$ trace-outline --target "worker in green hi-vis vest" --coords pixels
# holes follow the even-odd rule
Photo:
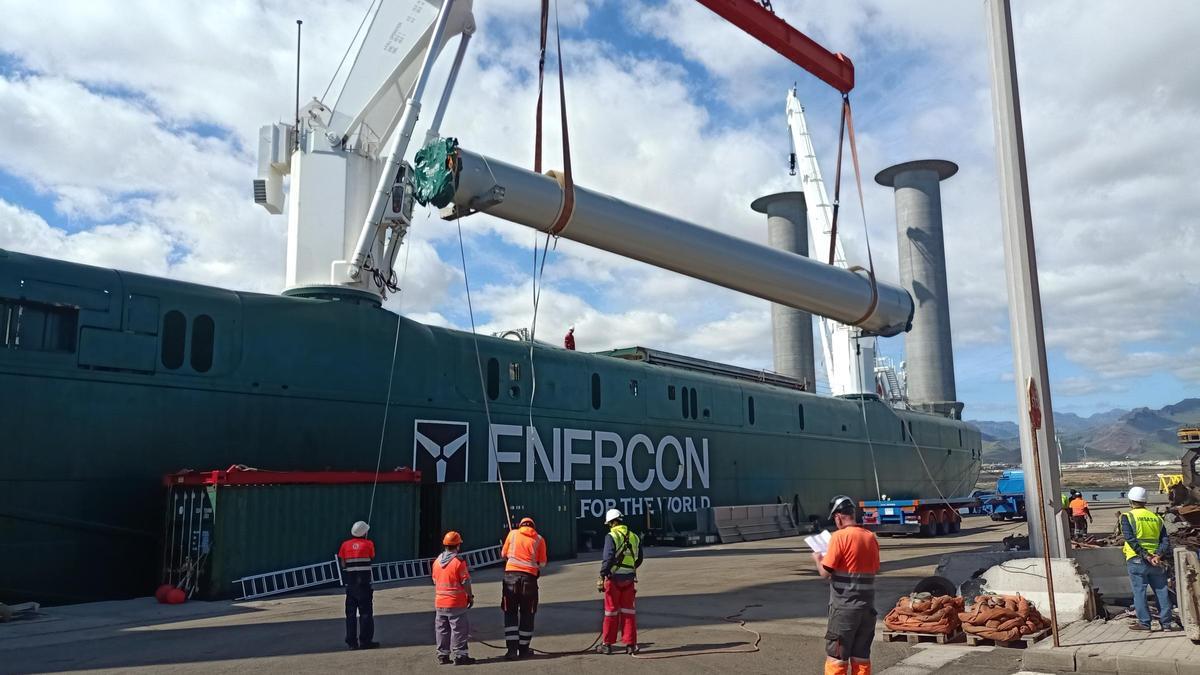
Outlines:
[[[1143,487],[1132,487],[1128,493],[1131,509],[1119,516],[1121,530],[1125,541],[1123,548],[1133,591],[1137,620],[1129,626],[1132,631],[1151,631],[1151,621],[1146,594],[1147,585],[1153,590],[1158,601],[1160,625],[1163,631],[1178,631],[1182,628],[1172,620],[1172,607],[1168,592],[1164,560],[1170,553],[1170,543],[1162,517],[1146,508],[1147,493]]]

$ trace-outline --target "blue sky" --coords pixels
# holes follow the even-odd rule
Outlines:
[[[199,3],[89,3],[69,13],[35,7],[0,33],[0,115],[13,122],[0,132],[0,247],[248,290],[275,292],[281,287],[287,220],[269,216],[248,199],[257,125],[292,116],[294,17],[306,19],[302,100],[322,92],[366,5],[361,2],[269,2],[215,8]],[[1200,271],[1174,262],[1200,244],[1196,166],[1200,81],[1185,59],[1197,8],[1153,1],[1133,17],[1117,2],[1101,2],[1082,15],[1068,3],[1017,4],[1017,42],[1055,408],[1087,415],[1115,407],[1162,406],[1200,391],[1200,318],[1179,310],[1200,300]],[[765,224],[747,206],[758,195],[796,187],[786,170],[788,139],[783,110],[785,90],[796,82],[830,184],[836,147],[838,94],[689,0],[587,0],[561,6],[574,165],[579,183],[751,239],[765,240]],[[1016,394],[1011,375],[983,17],[978,3],[823,3],[776,0],[779,15],[856,63],[855,108],[873,253],[881,278],[896,279],[895,223],[891,195],[871,179],[878,170],[896,162],[933,157],[954,160],[962,170],[942,185],[958,390],[970,418],[1015,419]],[[540,336],[555,341],[573,323],[582,349],[602,349],[638,343],[756,367],[770,366],[769,313],[765,303],[563,241],[550,255],[538,322]],[[476,0],[479,29],[443,130],[471,148],[522,166],[531,164],[536,15],[529,3]],[[463,222],[479,330],[529,325],[533,231],[479,216]],[[468,328],[456,234],[449,223],[427,217],[414,228],[405,292],[390,305],[421,320]],[[559,166],[554,58],[548,64],[547,167]],[[857,208],[845,209],[844,242],[852,264],[866,259]],[[903,359],[903,340],[883,340],[882,353]],[[844,203],[853,205],[853,176],[846,164]],[[1162,102],[1147,119],[1146,101]]]

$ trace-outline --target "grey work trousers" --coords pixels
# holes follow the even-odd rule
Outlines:
[[[435,615],[435,631],[437,643],[437,651],[439,655],[450,656],[452,652],[455,658],[467,656],[470,626],[467,614],[467,608],[437,608]]]

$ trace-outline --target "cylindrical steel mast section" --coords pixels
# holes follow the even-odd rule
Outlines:
[[[906,291],[891,284],[878,283],[878,300],[872,308],[872,287],[866,274],[837,268],[640,207],[576,185],[573,217],[560,235],[565,238],[821,316],[827,316],[843,323],[858,323],[864,330],[888,337],[910,329],[914,302]],[[564,195],[561,187],[554,179],[461,149],[461,170],[453,202],[460,209],[482,207],[491,215],[544,231],[554,224]]]
[[[962,406],[956,395],[940,191],[939,183],[957,172],[958,166],[946,160],[919,160],[896,165],[883,170],[874,178],[878,184],[894,188],[901,286],[910,293],[915,304],[914,327],[905,337],[905,347],[908,399],[915,408],[955,417],[960,416]]]
[[[812,316],[807,312],[773,302],[771,306],[773,346],[773,366],[775,371],[806,383],[806,389],[813,391],[815,384],[815,367]],[[808,257],[808,238],[805,194],[801,192],[784,192],[759,198],[750,205],[753,210],[767,215],[768,243],[773,248]]]

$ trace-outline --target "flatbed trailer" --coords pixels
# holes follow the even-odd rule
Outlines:
[[[861,524],[877,533],[886,534],[916,534],[922,536],[936,536],[955,533],[960,530],[962,515],[958,510],[976,505],[979,500],[975,495],[940,499],[882,500],[860,501]]]

